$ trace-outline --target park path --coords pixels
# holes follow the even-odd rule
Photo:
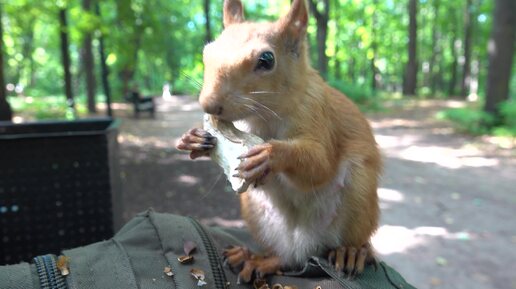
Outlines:
[[[471,137],[458,134],[446,123],[434,120],[435,113],[442,108],[461,105],[461,102],[422,101],[391,105],[386,113],[369,115],[377,140],[385,156],[385,171],[379,192],[382,210],[382,224],[374,240],[374,244],[382,259],[401,272],[406,279],[420,289],[433,288],[516,288],[516,275],[512,272],[516,258],[516,158],[515,141],[502,140],[501,145],[493,145],[493,139]],[[206,222],[234,226],[241,226],[237,197],[228,188],[219,168],[207,159],[192,161],[186,155],[175,150],[174,145],[177,138],[189,128],[201,125],[202,113],[197,104],[186,97],[173,97],[167,100],[158,99],[158,112],[155,119],[148,118],[132,119],[126,111],[116,111],[123,119],[120,136],[122,177],[124,181],[124,217],[127,221],[138,212],[150,207],[160,211],[194,216]]]

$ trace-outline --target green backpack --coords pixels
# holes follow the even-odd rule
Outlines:
[[[0,288],[19,289],[59,289],[63,288],[78,289],[102,289],[201,288],[213,288],[217,289],[236,288],[253,288],[253,284],[237,284],[237,274],[222,262],[221,251],[231,245],[244,245],[255,251],[259,249],[246,231],[239,229],[232,229],[204,226],[194,219],[175,215],[158,213],[149,210],[140,214],[128,223],[111,239],[86,246],[63,251],[61,256],[45,255],[34,258],[32,263],[21,263],[16,265],[0,266]],[[352,280],[347,279],[332,269],[325,260],[313,256],[301,271],[295,272],[287,272],[281,276],[269,276],[266,282],[273,288],[323,288],[372,289],[413,288],[393,269],[381,261],[377,267],[368,266],[362,274]],[[258,288],[270,288],[265,285]]]

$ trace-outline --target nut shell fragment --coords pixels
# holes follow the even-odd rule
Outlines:
[[[187,264],[193,262],[194,258],[193,256],[189,255],[184,255],[186,256],[181,256],[177,258],[180,263],[183,264]]]
[[[254,280],[253,284],[253,288],[256,289],[270,289],[270,288],[265,279],[260,279],[258,278]]]
[[[175,275],[174,274],[171,268],[172,267],[167,266],[164,269],[164,273],[168,276],[170,277]]]
[[[198,281],[197,286],[200,287],[201,287],[207,284],[207,283],[205,280],[205,274],[203,270],[195,268],[192,268],[190,271],[191,276],[192,276]]]

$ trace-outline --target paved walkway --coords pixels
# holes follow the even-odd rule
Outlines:
[[[491,139],[478,139],[457,134],[445,123],[434,121],[433,114],[444,106],[462,105],[457,102],[444,102],[428,101],[412,105],[405,103],[403,108],[394,105],[387,114],[370,116],[377,140],[385,155],[385,172],[379,193],[383,212],[381,226],[373,242],[382,258],[401,272],[407,280],[420,289],[431,288],[516,288],[516,277],[512,270],[516,255],[516,155],[514,141],[502,144],[506,150],[490,144]],[[184,97],[174,97],[166,101],[160,100],[156,119],[123,117],[120,138],[122,158],[122,175],[124,179],[125,220],[129,219],[136,213],[150,207],[160,211],[196,216],[205,222],[236,226],[242,225],[239,215],[238,198],[228,188],[219,168],[207,159],[192,161],[187,156],[173,149],[176,139],[189,128],[201,125],[202,113],[197,104]],[[118,115],[131,115],[118,110]]]

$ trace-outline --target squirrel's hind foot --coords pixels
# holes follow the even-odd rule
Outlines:
[[[275,256],[259,256],[252,253],[245,247],[236,246],[226,249],[223,253],[224,258],[226,263],[233,269],[239,270],[239,279],[248,284],[254,277],[262,278],[267,275],[279,273],[281,266],[279,257]]]
[[[344,246],[330,251],[328,255],[328,261],[334,268],[338,272],[342,272],[350,278],[354,278],[356,275],[361,274],[364,270],[366,264],[372,264],[377,268],[377,261],[374,255],[372,247],[368,244],[367,244],[358,249],[356,247],[348,246]]]

